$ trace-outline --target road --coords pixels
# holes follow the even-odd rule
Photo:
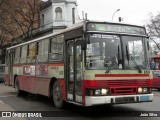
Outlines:
[[[42,112],[47,111],[47,113],[49,113],[55,117],[30,118],[32,117],[25,119],[32,120],[76,120],[87,120],[91,119],[104,120],[108,119],[111,120],[138,120],[160,120],[160,117],[139,117],[140,114],[136,115],[134,115],[139,111],[138,113],[145,113],[142,111],[149,111],[149,113],[153,113],[155,114],[158,112],[154,112],[159,110],[158,115],[160,115],[160,93],[156,90],[153,91],[154,95],[154,101],[152,102],[143,103],[127,104],[119,104],[110,106],[108,105],[90,107],[86,107],[76,106],[68,103],[64,109],[59,109],[55,108],[51,100],[44,96],[37,95],[33,95],[29,94],[30,95],[24,95],[20,97],[15,96],[14,88],[6,86],[5,86],[1,82],[0,87],[0,100],[10,106],[17,111],[22,111],[20,112],[27,111],[34,111],[38,112],[38,111]]]

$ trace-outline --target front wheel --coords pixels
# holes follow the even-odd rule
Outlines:
[[[61,90],[59,85],[58,81],[55,81],[54,85],[53,86],[53,100],[55,107],[60,108],[62,108],[64,103]]]
[[[160,91],[160,88],[158,88],[158,91]]]

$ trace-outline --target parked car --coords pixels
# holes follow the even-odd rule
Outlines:
[[[160,91],[160,70],[154,70],[152,71],[153,73],[153,83],[152,84],[153,88],[159,89],[157,90]]]
[[[0,82],[4,82],[4,78],[5,68],[5,64],[0,64]]]

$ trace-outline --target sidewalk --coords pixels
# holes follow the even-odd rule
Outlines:
[[[2,116],[2,112],[5,111],[10,111],[8,112],[12,111],[16,111],[14,108],[9,105],[4,102],[6,101],[2,101],[1,98],[2,97],[16,96],[15,95],[14,88],[10,86],[11,87],[7,86],[3,85],[5,84],[0,83],[0,113],[1,115],[0,116]],[[0,120],[27,120],[27,118],[22,118],[14,117],[16,118],[12,117],[8,118],[9,117],[0,117]]]

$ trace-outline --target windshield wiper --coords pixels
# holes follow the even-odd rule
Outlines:
[[[118,44],[118,65],[121,64],[122,64],[122,60],[120,56],[120,49]]]
[[[112,63],[107,67],[108,69],[107,68],[106,73],[110,73],[109,72],[112,68],[112,67],[118,63],[117,61],[118,61],[116,56],[113,56],[113,58],[111,60]]]
[[[142,73],[142,71],[136,62],[133,56],[129,54],[128,50],[128,46],[126,44],[126,55],[128,62],[129,65],[129,59],[131,59],[135,65],[139,72],[140,73]]]
[[[109,72],[112,68],[114,65],[118,64],[118,67],[120,63],[121,65],[122,61],[120,57],[120,52],[119,48],[120,49],[118,44],[118,56],[117,54],[118,58],[118,61],[116,55],[114,56],[113,57],[111,60],[112,63],[107,67],[109,69],[105,71],[107,72],[105,73],[109,73]]]

